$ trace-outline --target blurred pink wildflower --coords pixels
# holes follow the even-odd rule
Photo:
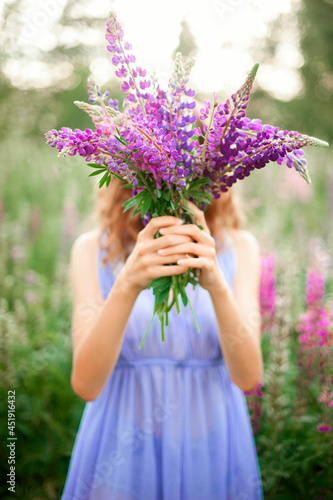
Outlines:
[[[262,319],[262,333],[269,331],[272,327],[274,322],[275,310],[275,290],[274,267],[274,254],[270,254],[265,256],[261,256],[261,272],[260,295],[260,307]]]

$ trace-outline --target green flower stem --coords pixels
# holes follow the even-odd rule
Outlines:
[[[153,192],[148,184],[149,183],[146,183],[141,171],[132,165],[133,169],[136,171],[137,175],[142,183],[142,185],[146,187],[147,190],[150,194],[152,199],[156,198]]]
[[[155,298],[155,303],[154,312],[148,325],[144,335],[140,343],[139,348],[141,350],[145,341],[147,335],[153,321],[155,317],[157,312],[156,307],[156,300]]]
[[[179,315],[181,311],[180,312],[180,307],[178,297],[178,280],[176,276],[174,274],[172,277],[172,283],[173,289],[172,287],[173,293],[173,298],[176,305],[177,310],[177,314]]]
[[[175,300],[173,299],[170,304],[171,305],[168,305],[166,309],[166,313],[169,313],[175,303]]]
[[[165,339],[165,335],[164,320],[164,313],[162,313],[159,315],[159,319],[161,327],[161,340],[163,343]]]
[[[159,317],[161,325],[161,338],[162,342],[165,342],[165,316],[166,312],[167,300],[165,300],[161,306],[162,306],[161,309]]]
[[[208,138],[212,124],[215,111],[217,106],[217,102],[214,100],[213,108],[211,113],[209,125],[206,132],[202,154],[201,165],[203,169],[204,165],[206,153],[208,141]]]
[[[187,282],[188,276],[190,272],[190,268],[187,268],[186,273],[185,271],[184,276],[181,283],[181,286],[185,288],[185,286]]]
[[[197,333],[200,333],[200,331],[195,314],[190,300],[186,292],[185,290],[186,295],[187,295],[188,303],[188,304],[190,308],[195,325]]]
[[[200,331],[194,311],[185,289],[189,279],[193,281],[192,273],[194,271],[189,267],[184,274],[171,276],[171,283],[169,285],[173,292],[172,300],[167,297],[160,303],[157,302],[158,293],[155,295],[154,312],[143,337],[140,344],[139,349],[141,349],[144,343],[154,318],[157,314],[161,325],[161,336],[162,342],[165,342],[165,327],[169,325],[169,318],[168,314],[174,305],[176,305],[177,314],[181,315],[181,310],[179,298],[179,294],[181,295],[183,303],[187,301],[187,305],[189,305],[197,333],[200,333]],[[176,216],[181,217],[185,213],[189,215],[191,222],[195,224],[195,217],[193,213],[189,208],[187,200],[182,193],[178,193],[182,204],[177,204],[173,209]],[[140,178],[142,172],[137,172],[138,176],[144,185],[143,179]],[[152,194],[148,186],[146,185],[148,191]],[[192,283],[194,288],[195,285]]]
[[[195,217],[193,213],[189,207],[188,204],[188,200],[185,198],[184,197],[182,192],[180,190],[179,195],[179,196],[190,218],[192,223],[195,224]]]

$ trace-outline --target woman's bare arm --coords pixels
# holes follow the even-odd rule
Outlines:
[[[260,251],[257,241],[253,235],[247,231],[234,231],[237,260],[236,272],[233,285],[234,294],[227,288],[223,286],[214,288],[210,292],[215,311],[219,329],[221,348],[229,370],[230,376],[234,383],[244,391],[249,391],[255,388],[262,378],[263,372],[263,362],[261,348],[261,322],[259,300],[260,268]]]
[[[175,244],[191,240],[190,236],[164,236],[154,239],[155,234],[160,227],[177,224],[182,221],[174,217],[165,216],[153,218],[139,234],[135,247],[118,276],[106,300],[103,301],[97,277],[97,254],[98,242],[96,234],[88,233],[83,234],[74,242],[71,253],[71,276],[74,294],[74,305],[72,322],[73,330],[73,361],[71,383],[74,390],[81,398],[87,401],[94,400],[102,391],[107,380],[114,368],[119,356],[128,320],[133,307],[139,293],[148,286],[149,282],[156,277],[180,274],[185,273],[186,267],[177,265],[167,267],[163,264],[175,264],[184,254],[178,253],[165,257],[158,255],[157,250],[163,246]]]
[[[200,269],[199,284],[209,291],[213,303],[218,326],[221,349],[230,373],[231,380],[244,391],[252,390],[261,379],[263,372],[263,364],[260,340],[261,328],[261,322],[259,302],[260,264],[260,250],[257,240],[250,232],[242,230],[233,230],[236,252],[236,272],[233,285],[234,289],[234,295],[229,289],[227,283],[218,263],[214,239],[210,234],[203,212],[192,203],[188,202],[196,218],[197,223],[203,226],[203,231],[193,224],[181,226],[170,226],[161,232],[169,235],[186,234],[192,237],[192,241],[186,242],[170,248],[164,248],[158,252],[166,256],[170,252],[179,252],[196,255],[197,258],[180,259],[177,263]]]
[[[97,278],[96,267],[92,264],[97,262],[97,239],[85,234],[75,241],[71,253],[71,273],[74,295],[72,326],[73,360],[71,383],[74,390],[81,398],[87,401],[94,400],[102,390],[118,359],[128,318],[139,292],[117,280],[104,303]]]

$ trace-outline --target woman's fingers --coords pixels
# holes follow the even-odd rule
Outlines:
[[[152,271],[151,276],[152,279],[159,277],[163,277],[167,276],[178,275],[185,273],[187,269],[187,266],[183,265],[165,266],[161,265],[163,266],[155,266]]]
[[[210,234],[210,231],[207,224],[205,219],[204,212],[197,207],[196,206],[195,204],[189,201],[188,200],[188,205],[191,210],[194,214],[196,219],[196,224],[201,225],[203,226],[204,230]]]
[[[177,262],[178,265],[183,267],[184,266],[192,268],[202,269],[211,267],[211,260],[205,257],[191,258],[187,258],[181,257]]]
[[[193,242],[189,242],[183,243],[171,246],[171,247],[162,248],[157,251],[158,254],[164,256],[173,254],[178,253],[185,254],[192,254],[196,256],[201,257],[213,258],[215,255],[215,251],[213,247],[198,243]]]
[[[179,244],[193,241],[191,237],[185,234],[177,234],[173,233],[175,234],[171,234],[152,239],[146,239],[141,241],[142,249],[144,252],[149,253],[157,252],[160,248],[168,247],[172,248],[172,246]]]
[[[179,218],[172,216],[161,216],[159,217],[153,217],[148,223],[143,230],[139,232],[138,238],[142,237],[153,238],[155,237],[155,235],[160,228],[165,226],[168,227],[174,225],[180,225],[184,222]]]
[[[171,226],[159,229],[162,235],[185,235],[189,236],[194,240],[207,245],[214,246],[215,242],[214,238],[208,233],[205,231],[200,229],[197,225],[193,224],[185,224],[183,225]]]
[[[143,259],[143,263],[148,267],[170,264],[177,264],[178,260],[192,257],[196,257],[192,254],[176,253],[164,256],[159,254],[157,252],[150,254],[149,254]]]

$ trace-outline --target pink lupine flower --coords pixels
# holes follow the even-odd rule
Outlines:
[[[274,322],[275,308],[275,290],[274,267],[274,255],[270,254],[271,255],[261,256],[261,272],[260,295],[260,307],[262,319],[262,333],[266,332],[270,330]]]
[[[310,270],[308,274],[307,283],[307,290],[306,294],[308,307],[312,309],[318,308],[322,304],[324,293],[324,280],[322,275],[320,271],[316,270]]]
[[[317,427],[320,432],[324,432],[325,433],[330,432],[330,425],[318,425],[318,427]]]
[[[299,333],[299,341],[298,364],[303,373],[301,375],[304,389],[313,380],[316,375],[319,375],[319,385],[321,392],[318,401],[322,406],[322,420],[317,427],[318,431],[323,432],[330,432],[330,409],[333,405],[333,392],[329,390],[333,380],[329,380],[328,369],[332,364],[332,354],[333,340],[332,319],[326,310],[324,303],[324,279],[321,271],[312,269],[308,272],[306,293],[307,311],[301,317],[296,329]]]
[[[246,398],[252,426],[253,428],[254,434],[257,434],[260,426],[261,412],[261,398],[263,397],[263,393],[261,389],[263,383],[261,380],[254,389],[250,391],[244,391],[244,393],[247,397]]]

